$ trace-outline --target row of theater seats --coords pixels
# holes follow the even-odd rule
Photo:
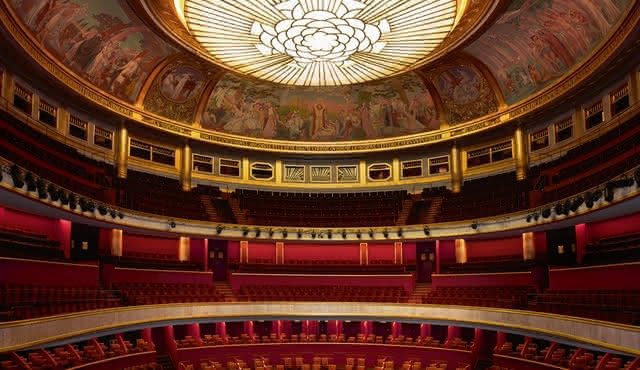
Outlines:
[[[631,261],[636,261],[640,260],[640,234],[629,235],[599,240],[587,245],[585,255],[583,259],[583,264],[589,265],[593,265],[613,263],[619,263]]]
[[[405,264],[393,264],[392,261],[369,261],[371,262],[380,262],[367,265],[360,265],[359,261],[331,261],[332,263],[325,263],[321,261],[288,260],[283,264],[275,264],[270,260],[262,260],[259,262],[250,259],[248,264],[241,264],[238,259],[229,261],[229,265],[236,271],[244,272],[269,273],[335,273],[339,274],[344,273],[390,274],[406,272],[411,265],[415,265],[415,261],[408,260]]]
[[[248,285],[241,288],[237,298],[242,301],[333,301],[338,302],[342,301],[361,302],[397,302],[395,303],[407,302],[408,296],[402,287],[369,287],[347,286],[315,286],[311,287],[293,286],[276,286],[272,285],[266,286]]]
[[[106,359],[137,353],[155,351],[155,347],[153,343],[149,343],[142,339],[137,339],[135,345],[126,340],[122,342],[126,348],[123,348],[121,344],[118,340],[112,339],[108,346],[101,342],[97,341],[90,341],[81,346],[77,344],[67,345],[63,347],[56,347],[52,349],[44,349],[29,351],[25,353],[18,353],[11,359],[2,360],[0,363],[0,369],[4,370],[31,369],[35,370],[54,369],[65,369],[92,363]],[[127,369],[136,370],[162,370],[162,367],[156,363],[150,363],[142,365],[129,367]]]
[[[0,230],[0,255],[11,257],[23,257],[49,259],[61,259],[65,257],[61,249],[59,241],[50,239],[45,235],[29,231],[3,227]]]
[[[35,285],[4,284],[0,286],[0,318],[6,320],[14,320],[29,319],[44,316],[106,308],[120,307],[120,299],[116,292],[103,290],[97,287],[62,287]]]
[[[319,356],[313,357],[311,363],[305,363],[304,357],[284,357],[280,364],[271,365],[271,360],[264,355],[253,359],[253,364],[248,364],[245,360],[238,359],[226,362],[226,369],[231,370],[290,370],[294,369],[305,370],[337,370],[338,368],[348,370],[367,370],[365,358],[351,357],[347,357],[344,363],[335,363],[334,358],[327,356]],[[453,366],[449,366],[449,361],[439,360],[431,360],[424,367],[422,361],[412,360],[405,360],[397,367],[395,361],[391,360],[387,357],[382,357],[377,360],[377,365],[371,369],[376,370],[392,370],[396,369],[405,370],[445,370],[449,369],[464,370],[471,369],[470,365],[463,362],[459,362]],[[224,365],[214,359],[211,359],[200,363],[200,369],[222,370]],[[179,363],[179,370],[193,370],[194,366],[188,361]]]
[[[559,345],[547,345],[539,351],[538,344],[534,343],[524,343],[517,345],[514,351],[513,343],[509,342],[505,342],[501,346],[497,346],[494,351],[495,354],[505,355],[513,357],[518,357],[533,361],[549,364],[563,368],[575,370],[591,370],[596,368],[603,358],[603,354],[596,355],[595,354],[581,349],[569,348]],[[620,357],[612,356],[606,360],[601,369],[612,370],[626,369],[631,365],[631,360],[625,360]]]
[[[177,254],[168,254],[124,251],[122,257],[102,256],[101,260],[104,262],[112,262],[122,267],[141,268],[150,268],[174,270],[201,270],[203,265],[186,261],[180,261]]]
[[[144,283],[117,283],[112,286],[121,292],[127,304],[132,305],[158,304],[177,303],[210,302],[225,302],[225,295],[217,291],[213,285],[195,284]]]
[[[234,192],[233,197],[237,199],[240,207],[246,215],[250,223],[261,225],[335,227],[394,225],[403,207],[403,202],[408,199],[407,191],[395,191],[364,193],[292,193],[259,191],[239,189]]]
[[[460,305],[509,308],[527,308],[528,295],[534,293],[533,287],[516,287],[439,287],[431,291],[426,295],[422,297],[422,303],[431,304]]]
[[[582,291],[562,290],[548,290],[543,293],[537,294],[532,302],[529,302],[529,309],[531,310],[561,314],[636,325],[640,324],[640,290],[586,290]]]

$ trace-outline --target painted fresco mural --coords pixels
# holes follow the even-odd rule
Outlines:
[[[37,39],[56,57],[63,63],[96,86],[130,103],[134,102],[146,78],[155,65],[162,59],[176,51],[154,34],[135,16],[125,0],[9,0],[15,11]]]
[[[334,141],[339,140],[359,140],[410,134],[440,129],[440,122],[433,98],[420,78],[412,73],[394,78],[366,84],[327,88],[309,87],[286,87],[244,78],[228,73],[218,82],[210,97],[201,121],[204,128],[253,137],[288,140]]]
[[[512,104],[549,85],[582,60],[601,42],[625,12],[632,0],[514,0],[505,13],[488,31],[465,50],[485,63],[497,78],[504,95],[507,104]]]
[[[209,68],[204,63],[200,63],[190,60],[190,58],[183,58],[168,65],[158,74],[144,98],[144,106],[145,110],[155,113],[174,120],[190,123],[194,121],[196,110],[205,86],[208,82],[218,70],[215,68]]]
[[[471,120],[498,111],[498,101],[486,78],[475,68],[469,65],[460,64],[458,65],[445,67],[435,72],[431,78],[438,91],[444,105],[448,122],[453,125]]]

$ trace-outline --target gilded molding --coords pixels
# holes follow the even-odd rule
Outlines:
[[[372,152],[403,149],[427,145],[477,133],[507,122],[543,108],[581,83],[612,57],[627,38],[637,27],[640,17],[639,2],[634,3],[617,29],[602,43],[603,47],[593,52],[590,57],[577,66],[560,81],[522,102],[490,115],[443,130],[399,137],[372,140],[334,143],[326,142],[293,142],[251,138],[205,130],[167,119],[151,113],[143,111],[92,86],[65,67],[58,64],[52,56],[37,44],[19,22],[13,11],[4,0],[0,12],[0,20],[4,27],[32,58],[50,74],[76,92],[94,103],[131,120],[139,122],[163,131],[214,144],[251,150],[290,153],[321,154],[338,154]]]

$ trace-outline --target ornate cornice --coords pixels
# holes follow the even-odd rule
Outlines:
[[[71,89],[88,100],[108,110],[116,113],[126,118],[166,132],[217,145],[262,151],[308,154],[338,154],[371,152],[395,150],[423,146],[459,138],[480,132],[526,115],[544,108],[582,83],[604,64],[608,62],[632,32],[636,31],[640,18],[640,6],[635,1],[617,28],[602,45],[580,64],[576,66],[561,80],[520,103],[503,109],[498,112],[457,126],[434,132],[422,133],[406,136],[363,141],[341,142],[296,142],[251,138],[206,130],[168,119],[145,111],[110,95],[94,86],[61,64],[37,42],[33,38],[20,22],[9,5],[3,0],[0,12],[0,21],[2,25],[31,58],[35,60],[42,68]]]

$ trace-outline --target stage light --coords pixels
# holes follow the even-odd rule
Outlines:
[[[477,230],[478,226],[477,222],[474,221],[471,225],[471,227],[473,230]]]
[[[383,232],[384,237],[387,238],[389,237],[388,229],[387,231],[386,228]]]
[[[557,215],[561,215],[563,212],[563,207],[561,203],[557,203],[554,208],[555,214]]]
[[[315,239],[316,237],[316,232],[314,231],[312,231],[311,234],[312,239]]]
[[[302,232],[300,231],[297,232],[298,239],[301,239],[302,237]]]
[[[121,220],[122,219],[124,218],[124,214],[122,212],[118,212],[118,216]]]
[[[32,192],[36,190],[36,184],[34,176],[32,172],[27,172],[27,173],[24,178],[24,182],[26,183],[27,187],[27,191]]]
[[[216,230],[216,232],[218,235],[221,234],[224,229],[225,228],[221,225],[217,225]]]
[[[346,231],[343,231],[342,234],[343,239],[346,239],[347,238],[347,234]]]
[[[615,185],[611,182],[606,185],[604,196],[606,202],[612,202],[614,198],[614,191]]]
[[[42,199],[46,199],[47,197],[46,184],[43,179],[39,178],[38,178],[36,182],[36,186],[39,198]]]
[[[288,231],[287,230],[283,230],[282,232],[283,238],[287,238],[288,234]]]
[[[62,205],[65,205],[69,204],[69,199],[68,195],[65,191],[61,190],[57,193],[59,193],[59,197]]]
[[[80,198],[78,202],[79,205],[82,212],[86,212],[87,210],[87,202],[84,198]]]
[[[176,221],[170,220],[169,223],[170,228],[173,229],[177,226],[175,222]]]
[[[398,237],[402,238],[403,236],[403,229],[401,228],[399,229],[398,229],[397,233]]]
[[[256,238],[260,237],[261,233],[261,230],[260,229],[256,229],[255,232],[255,236]]]
[[[60,197],[60,193],[58,189],[55,185],[50,183],[47,187],[47,192],[48,192],[51,199],[51,201],[58,201]]]
[[[425,227],[424,227],[423,231],[426,236],[429,236],[430,235],[430,231],[429,228]]]
[[[563,213],[564,215],[568,215],[570,211],[572,204],[573,203],[569,200],[566,200],[563,206]]]
[[[574,200],[571,206],[571,211],[575,213],[584,202],[584,198],[581,196],[580,196]]]
[[[535,212],[533,215],[534,220],[537,222],[540,216],[538,212]]]
[[[532,220],[533,217],[530,213],[528,216],[527,214],[526,221],[528,223],[530,223]]]
[[[249,231],[247,228],[243,228],[242,230],[243,232],[243,236],[246,237],[248,235]]]
[[[593,197],[593,202],[596,202],[600,200],[603,194],[602,190],[598,189],[594,192]]]
[[[273,229],[269,229],[268,234],[269,232],[269,237],[272,238],[274,234],[274,233]]]
[[[369,237],[373,239],[374,237],[374,232],[375,231],[371,230],[369,232]]]
[[[110,209],[109,212],[111,216],[111,217],[115,219],[117,215],[117,213],[114,209]]]
[[[107,208],[103,205],[99,205],[98,207],[98,211],[100,215],[105,216],[107,213]]]
[[[551,213],[551,209],[549,208],[545,208],[542,212],[542,217],[545,218],[545,219],[550,217]]]
[[[88,202],[87,204],[87,208],[88,212],[94,213],[93,212],[95,211],[96,207],[95,203],[93,202]]]
[[[360,239],[361,237],[361,233],[359,230],[356,234],[357,238]]]
[[[16,165],[12,165],[10,169],[10,173],[14,186],[18,188],[22,188],[24,186],[24,182],[21,171]]]
[[[333,231],[329,230],[328,229],[327,234],[328,239],[332,239],[332,232]]]

